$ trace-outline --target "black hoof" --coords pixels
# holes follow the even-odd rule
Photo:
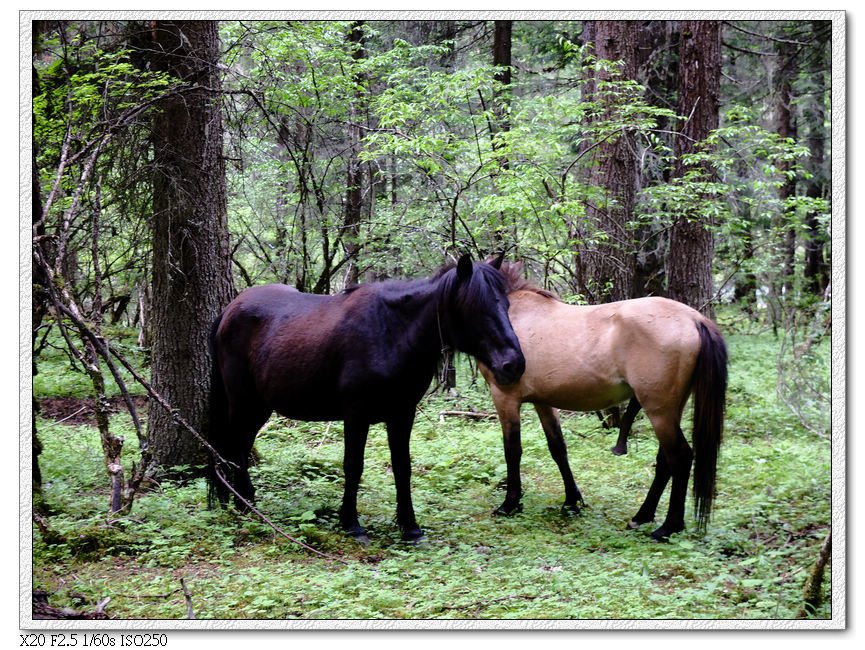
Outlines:
[[[662,542],[668,542],[671,535],[683,531],[685,526],[679,527],[668,527],[663,525],[651,533],[651,537],[657,541]]]
[[[614,455],[619,456],[627,455],[627,447],[621,447],[617,445],[613,447],[612,446],[611,450]]]
[[[518,513],[522,512],[523,508],[520,503],[512,504],[506,502],[493,511],[493,515],[498,516],[511,516]]]
[[[566,516],[576,516],[580,514],[581,510],[580,505],[576,504],[564,504],[561,508],[561,513]],[[585,505],[584,503],[581,505]]]
[[[250,506],[254,504],[255,500],[254,495],[246,496],[244,494],[243,498],[245,501],[235,497],[233,501],[237,511],[243,514],[249,514],[251,510]]]
[[[347,534],[360,544],[365,545],[369,544],[369,538],[366,529],[359,525],[346,526],[344,529]]]
[[[425,536],[423,530],[417,527],[410,528],[403,531],[402,536],[402,540],[407,542],[418,543],[423,540]]]

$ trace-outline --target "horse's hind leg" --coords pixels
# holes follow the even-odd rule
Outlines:
[[[562,507],[562,511],[578,513],[580,505],[585,505],[583,498],[574,480],[568,460],[566,443],[563,436],[557,411],[552,407],[541,404],[533,404],[540,419],[551,455],[558,467],[564,483],[565,493],[565,502]]]
[[[345,531],[360,541],[366,541],[366,531],[359,523],[357,509],[357,496],[361,475],[363,470],[364,456],[369,426],[367,422],[359,422],[346,419],[344,425],[344,459],[343,464],[345,483],[343,501],[339,512],[341,525]]]
[[[669,444],[662,447],[669,466],[672,478],[672,484],[668,512],[664,523],[651,534],[656,539],[665,539],[672,534],[684,530],[685,503],[693,458],[693,452],[677,423],[675,439]]]
[[[229,426],[233,432],[230,443],[226,448],[223,458],[230,463],[228,474],[233,487],[238,492],[235,496],[235,505],[242,511],[247,510],[247,505],[244,501],[252,503],[255,497],[255,490],[249,475],[249,469],[250,457],[257,433],[270,416],[270,411],[265,407],[252,407],[248,402],[242,410],[233,407],[229,407]]]
[[[634,421],[641,408],[640,404],[636,397],[632,397],[622,418],[620,424],[620,429],[616,444],[611,450],[614,455],[627,455],[627,441]]]
[[[664,523],[651,534],[656,539],[666,539],[672,534],[684,530],[684,517],[685,501],[693,454],[677,422],[670,424],[665,424],[659,418],[651,418],[659,441],[659,449],[656,461],[655,477],[645,500],[639,511],[632,519],[629,525],[635,527],[653,520],[660,499],[668,482],[672,477],[672,485],[668,512]]]

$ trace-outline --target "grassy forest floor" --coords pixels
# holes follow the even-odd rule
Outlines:
[[[459,359],[458,397],[436,392],[422,402],[412,437],[414,504],[427,539],[418,547],[401,542],[394,521],[395,495],[384,428],[371,429],[359,501],[360,522],[369,529],[371,543],[363,547],[340,532],[336,515],[343,487],[341,423],[296,423],[273,417],[257,440],[261,463],[253,470],[259,508],[285,531],[337,559],[321,558],[278,536],[255,517],[230,510],[207,510],[204,480],[165,483],[139,498],[129,516],[106,525],[108,483],[96,428],[73,413],[87,386],[58,349],[43,352],[33,390],[46,403],[36,422],[44,450],[40,458],[50,524],[65,540],[49,546],[33,528],[33,588],[48,591],[51,606],[90,610],[110,596],[105,612],[114,619],[186,619],[187,605],[182,579],[197,619],[790,619],[800,610],[804,584],[831,522],[830,440],[805,430],[775,395],[777,341],[769,332],[727,334],[731,363],[725,440],[721,451],[715,512],[704,537],[696,534],[693,521],[667,544],[650,539],[651,525],[634,532],[625,527],[642,502],[651,481],[657,444],[645,416],[636,418],[628,455],[618,458],[609,451],[616,438],[591,414],[564,414],[563,425],[575,476],[588,505],[579,516],[562,515],[563,488],[533,409],[523,408],[523,512],[507,519],[490,515],[503,498],[505,467],[498,421],[438,416],[443,410],[494,412],[484,383],[473,384],[468,359]],[[111,426],[126,437],[125,463],[134,460],[135,435],[126,414],[116,414]],[[813,617],[830,618],[831,573],[827,570],[823,603]],[[820,357],[829,373],[828,349]],[[682,426],[690,440],[688,413]]]

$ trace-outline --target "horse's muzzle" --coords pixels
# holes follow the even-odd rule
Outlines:
[[[518,382],[525,370],[525,359],[522,353],[517,353],[512,357],[504,361],[500,365],[495,365],[491,368],[496,381],[500,385],[509,385]]]

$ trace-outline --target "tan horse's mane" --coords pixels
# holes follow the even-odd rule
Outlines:
[[[522,276],[523,262],[503,262],[500,269],[505,279],[507,293],[512,293],[518,291],[529,291],[550,299],[557,300],[561,300],[555,293],[541,288]]]

